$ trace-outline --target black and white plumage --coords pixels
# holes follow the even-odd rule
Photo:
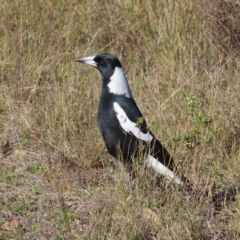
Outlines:
[[[174,175],[174,163],[168,152],[149,130],[145,121],[133,98],[125,73],[119,60],[115,56],[108,54],[101,54],[96,56],[92,56],[76,59],[76,61],[94,66],[99,70],[102,76],[102,92],[97,117],[99,130],[106,144],[108,150],[111,155],[117,158],[120,149],[120,153],[124,162],[128,162],[132,160],[130,158],[139,156],[139,151],[144,152],[146,159],[146,167],[155,169],[160,174],[165,176],[169,179],[173,179],[178,184],[183,185],[183,180]]]

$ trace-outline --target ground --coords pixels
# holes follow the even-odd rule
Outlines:
[[[113,1],[66,1],[62,0],[12,1],[3,0],[0,7],[0,40],[1,44],[0,55],[0,167],[0,239],[160,239],[240,239],[240,221],[239,181],[240,173],[240,117],[239,104],[240,36],[239,3],[235,1],[189,1],[139,1],[135,0]],[[120,158],[116,160],[109,155],[98,131],[96,118],[101,89],[101,77],[97,70],[89,66],[76,63],[74,59],[105,52],[116,55],[120,60],[126,72],[133,95],[151,130],[173,156],[179,169],[193,184],[193,192],[189,192],[161,177],[159,186],[154,173],[145,171],[141,159],[135,159],[133,167],[136,171],[136,182],[134,187]]]

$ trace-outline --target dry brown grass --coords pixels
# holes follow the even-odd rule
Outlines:
[[[240,202],[237,194],[235,201],[219,201],[218,209],[211,201],[211,196],[222,191],[227,193],[231,186],[238,188],[240,172],[240,152],[239,69],[240,38],[239,7],[238,1],[165,1],[83,1],[45,0],[31,1],[3,0],[0,6],[1,77],[0,82],[0,144],[1,148],[0,163],[0,239],[185,239],[239,239],[240,225]],[[97,130],[96,115],[100,93],[101,81],[99,73],[95,69],[73,62],[76,57],[92,55],[104,52],[111,53],[119,57],[126,71],[135,98],[151,129],[174,156],[183,173],[193,182],[196,193],[188,200],[182,199],[182,191],[174,186],[159,189],[154,186],[151,175],[138,166],[137,182],[135,191],[129,191],[129,177],[124,167],[110,157]]]

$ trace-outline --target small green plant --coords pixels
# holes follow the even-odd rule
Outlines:
[[[33,167],[32,165],[29,171],[33,174],[37,173],[41,173],[45,170],[43,168],[40,164],[36,163],[38,164],[34,164]]]
[[[187,102],[187,106],[189,110],[190,110],[192,115],[193,115],[194,112],[196,108],[195,107],[195,96],[193,92],[190,92],[188,97],[186,98]]]
[[[196,146],[200,144],[202,137],[205,136],[205,144],[206,148],[211,146],[213,142],[213,138],[216,131],[210,126],[213,121],[211,114],[204,114],[198,107],[196,103],[196,97],[194,93],[192,92],[191,91],[186,99],[186,102],[187,110],[189,114],[189,118],[192,126],[192,129],[186,131],[186,132],[175,138],[175,141],[179,141],[180,142],[186,147],[191,150],[193,150]]]
[[[36,230],[40,229],[41,225],[40,223],[34,223],[36,224],[32,224],[29,228],[29,231],[33,232],[31,231],[36,231]]]
[[[12,176],[8,175],[9,176],[4,176],[4,174],[1,178],[0,177],[1,181],[7,184],[13,184],[14,180]]]
[[[197,108],[196,103],[196,97],[194,93],[192,92],[190,92],[188,97],[186,98],[187,102],[187,107],[188,111],[190,114],[190,119],[194,122],[201,124],[205,124],[207,125],[211,123],[212,121],[212,116],[209,114],[204,114],[201,110]]]
[[[144,117],[140,117],[137,121],[136,123],[136,127],[141,127],[141,126],[145,121]]]
[[[65,238],[58,235],[56,235],[55,238],[55,240],[64,240]]]

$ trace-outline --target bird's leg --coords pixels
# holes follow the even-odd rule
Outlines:
[[[130,191],[134,191],[134,190],[136,186],[136,173],[134,169],[132,164],[127,164],[126,167],[129,173],[130,178],[130,182],[129,187]]]

